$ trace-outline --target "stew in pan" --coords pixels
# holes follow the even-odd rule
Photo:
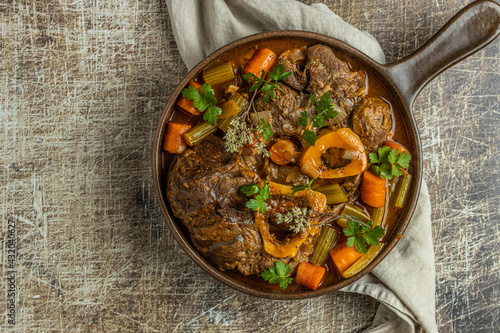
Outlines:
[[[307,288],[314,289],[357,274],[373,260],[383,247],[405,203],[412,179],[411,151],[407,149],[407,137],[398,112],[384,88],[369,72],[352,59],[323,45],[288,39],[239,48],[221,57],[202,72],[183,90],[164,137],[164,153],[167,195],[172,211],[187,229],[194,247],[217,268],[238,278],[265,288]]]

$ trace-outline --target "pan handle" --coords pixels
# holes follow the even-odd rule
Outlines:
[[[383,66],[386,72],[399,90],[410,107],[421,89],[435,77],[451,66],[483,48],[495,39],[500,32],[500,6],[495,2],[487,0],[480,0],[469,5],[459,12],[424,45],[410,56],[396,62]]]

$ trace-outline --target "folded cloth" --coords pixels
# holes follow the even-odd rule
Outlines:
[[[192,68],[205,57],[223,45],[246,36],[260,32],[282,30],[299,30],[312,31],[333,37],[347,43],[363,52],[379,63],[385,63],[385,58],[379,44],[370,34],[361,31],[348,24],[322,4],[307,5],[291,0],[255,0],[251,1],[237,0],[184,0],[180,1],[166,0],[174,34],[181,56],[188,68]],[[431,209],[427,188],[424,182],[422,187],[416,210],[403,237],[387,257],[369,274],[342,290],[348,292],[355,292],[371,296],[381,302],[372,325],[366,332],[437,332],[435,317],[435,274],[430,215]]]

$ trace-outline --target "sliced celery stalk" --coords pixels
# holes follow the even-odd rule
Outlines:
[[[412,176],[408,174],[409,175],[404,175],[401,181],[401,183],[396,194],[397,194],[394,204],[394,207],[398,208],[402,208],[403,207],[406,200],[406,198],[410,188],[412,177]]]
[[[396,191],[398,187],[399,182],[401,177],[396,177],[398,178],[393,178],[390,182],[390,184],[388,190],[387,199],[388,197],[388,207],[393,207],[397,195]]]
[[[213,66],[207,69],[203,73],[203,78],[205,82],[212,86],[224,83],[233,80],[235,77],[231,62],[227,62]]]
[[[347,217],[355,217],[360,221],[364,223],[368,222],[370,220],[370,216],[365,213],[362,209],[350,204],[346,204],[342,211],[341,215]],[[348,220],[344,218],[340,218],[337,220],[337,224],[343,228],[347,228],[348,226]]]
[[[270,111],[261,111],[259,112],[255,112],[250,115],[252,119],[253,122],[260,123],[260,119],[264,119],[265,122],[269,124],[270,123],[272,122],[272,112]]]
[[[187,144],[191,146],[195,145],[199,143],[207,137],[215,132],[216,132],[217,128],[216,126],[211,126],[213,125],[208,124],[208,122],[204,122],[197,125],[189,131],[184,134],[184,138]]]
[[[372,217],[373,223],[373,227],[377,226],[381,226],[385,216],[385,210],[386,212],[385,206],[381,206],[383,207],[378,207],[373,210]]]
[[[233,119],[240,116],[246,109],[248,104],[248,100],[243,97],[240,94],[237,93],[233,94],[229,100],[234,102],[239,106],[239,110],[234,114],[228,117],[223,119],[219,119],[217,122],[217,127],[219,127],[222,131],[226,133]]]
[[[237,103],[230,99],[229,100],[223,103],[220,107],[222,111],[220,115],[219,114],[218,119],[223,119],[233,115],[237,113],[240,109]]]
[[[323,186],[321,187],[316,189],[316,191],[323,193],[326,197],[327,201],[327,204],[337,204],[349,201],[345,193],[342,189],[339,184],[334,184],[332,185]]]
[[[383,248],[385,245],[385,243],[379,243],[379,245],[375,246],[372,245],[362,257],[358,259],[355,263],[340,275],[344,278],[348,278],[358,273],[366,267],[377,255]]]
[[[309,262],[310,262],[316,265],[322,266],[326,261],[328,257],[329,252],[337,240],[340,233],[335,229],[326,225],[322,229],[319,237],[315,244],[313,253],[310,258]]]

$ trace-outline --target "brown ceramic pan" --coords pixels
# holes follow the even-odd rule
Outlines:
[[[162,114],[156,131],[153,152],[153,175],[156,192],[162,212],[174,236],[185,251],[196,263],[215,278],[232,287],[249,294],[267,298],[282,299],[298,299],[319,296],[349,285],[370,271],[391,251],[407,227],[416,205],[422,180],[422,150],[418,131],[412,111],[412,105],[419,91],[436,76],[451,66],[476,52],[494,40],[500,32],[500,6],[493,1],[483,0],[472,3],[457,14],[435,35],[422,47],[411,55],[399,61],[385,65],[381,65],[354,48],[338,40],[316,33],[300,31],[287,31],[267,32],[246,37],[222,47],[203,60],[191,70],[175,89]],[[257,44],[264,41],[285,38],[299,39],[314,43],[321,43],[354,59],[363,66],[383,84],[391,96],[392,101],[400,112],[408,137],[414,163],[414,179],[407,204],[387,241],[387,245],[378,256],[362,271],[353,277],[319,288],[315,291],[302,289],[283,292],[279,290],[268,290],[218,270],[202,257],[191,244],[189,236],[179,220],[173,216],[166,195],[166,172],[163,165],[162,143],[168,123],[181,90],[187,86],[189,81],[220,56],[238,47]]]

